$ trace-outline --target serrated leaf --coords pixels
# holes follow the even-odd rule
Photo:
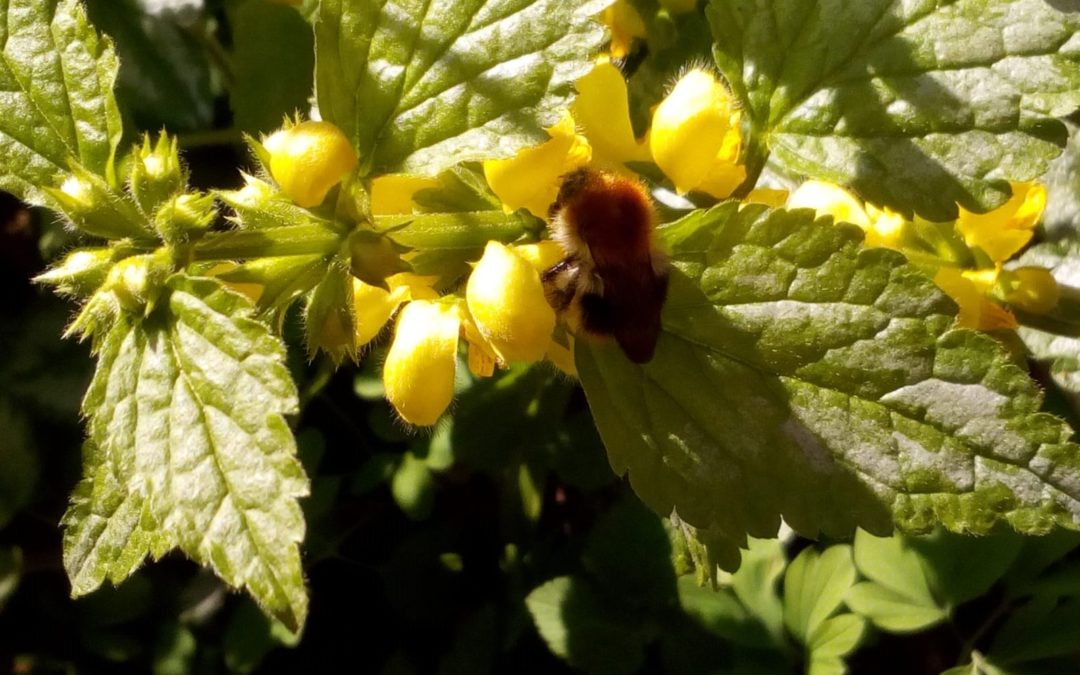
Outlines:
[[[803,644],[813,649],[814,644],[810,637],[816,634],[822,624],[841,606],[845,594],[855,581],[856,573],[850,545],[834,545],[820,553],[812,548],[805,549],[789,564],[784,577],[784,621],[789,631]]]
[[[65,564],[76,596],[91,592],[106,577],[118,583],[149,554],[159,557],[175,546],[232,585],[246,588],[264,609],[295,631],[304,623],[307,605],[298,545],[304,534],[304,520],[297,499],[307,494],[309,485],[296,455],[295,442],[282,416],[297,409],[296,391],[284,363],[284,347],[263,324],[250,319],[250,303],[213,280],[175,276],[168,281],[157,311],[141,321],[126,317],[119,320],[100,344],[99,366],[83,404],[89,420],[84,476],[65,519]]]
[[[605,602],[586,582],[574,577],[558,577],[533,590],[525,599],[526,605],[541,636],[552,652],[588,673],[602,675],[618,675],[637,671],[643,661],[645,640],[611,603]]]
[[[974,211],[997,206],[1008,194],[1007,180],[1029,180],[1039,177],[1066,142],[1065,126],[1055,119],[1080,108],[1080,55],[1076,35],[1080,20],[1073,4],[1036,0],[958,0],[950,2],[896,2],[892,0],[796,0],[779,5],[761,0],[713,0],[709,7],[717,63],[746,110],[765,152],[789,171],[853,186],[866,200],[941,221],[955,217],[957,202]]]
[[[1080,396],[1080,335],[1059,334],[1028,326],[1020,326],[1019,333],[1034,357],[1047,364],[1051,376],[1060,387],[1076,396]],[[1080,316],[1076,315],[1077,303],[1076,295],[1080,294],[1080,234],[1069,238],[1041,244],[1030,249],[1019,259],[1018,264],[1043,267],[1050,270],[1058,284],[1063,288],[1070,289],[1072,297],[1064,297],[1057,310],[1062,311],[1061,304],[1071,303],[1065,310],[1067,319],[1075,324],[1080,322]]]
[[[861,574],[871,580],[856,584],[846,593],[845,601],[854,612],[867,618],[880,628],[895,632],[906,632],[920,630],[946,619],[949,614],[948,608],[936,598],[927,575],[926,565],[922,556],[910,546],[910,540],[901,536],[878,538],[861,530],[855,534],[854,559]]]
[[[907,530],[925,531],[939,521],[952,530],[985,533],[1001,520],[1032,534],[1080,523],[1080,447],[1067,441],[1072,431],[1058,419],[1038,411],[1042,392],[991,337],[952,328],[955,307],[929,280],[892,250],[861,248],[859,229],[813,220],[809,211],[786,212],[730,203],[692,214],[659,230],[674,264],[655,357],[644,365],[632,364],[614,344],[578,340],[577,367],[613,467],[658,514],[673,511],[696,528],[715,528],[737,543],[746,533],[764,538],[775,534],[781,517],[801,534],[848,536],[857,525],[876,532],[891,531],[894,521]]]
[[[574,81],[591,69],[591,58],[604,41],[604,30],[590,18],[609,4],[610,0],[570,3],[557,0],[385,0],[323,0],[316,19],[316,83],[321,116],[338,125],[354,143],[361,160],[361,174],[407,173],[433,175],[460,162],[507,157],[520,148],[546,141],[545,128],[554,124],[570,102]]]
[[[108,41],[99,38],[87,20],[85,12],[77,0],[0,0],[0,41],[3,57],[0,61],[0,89],[4,94],[4,114],[0,122],[0,188],[32,203],[42,204],[45,198],[39,187],[53,184],[55,177],[68,169],[69,162],[73,160],[94,172],[105,176],[122,133],[120,116],[112,91],[117,71],[117,60]]]

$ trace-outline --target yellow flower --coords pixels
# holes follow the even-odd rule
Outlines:
[[[540,145],[521,150],[514,157],[503,160],[491,160],[483,162],[484,173],[489,185],[502,202],[507,213],[524,207],[538,217],[546,218],[548,206],[556,199],[561,176],[588,163],[591,157],[591,148],[585,137],[577,134],[573,118],[568,111],[556,125],[548,129],[550,140]]]
[[[1003,287],[1003,299],[1011,305],[1035,314],[1044,314],[1055,308],[1060,298],[1060,289],[1055,279],[1048,270],[1038,267],[1023,267],[1001,272],[998,286]]]
[[[330,189],[339,183],[357,164],[358,158],[346,136],[333,124],[323,121],[306,121],[277,131],[265,139],[262,144],[270,155],[270,172],[282,190],[297,204],[304,207],[312,207],[322,203]]]
[[[835,222],[845,222],[857,225],[865,232],[865,243],[869,246],[899,248],[901,235],[907,222],[902,216],[885,207],[879,208],[871,204],[863,202],[844,188],[824,181],[810,180],[803,183],[788,199],[787,208],[810,208],[815,210],[819,216],[827,215],[832,216]]]
[[[453,400],[457,352],[461,319],[456,305],[424,300],[409,302],[401,312],[397,321],[394,337],[383,368],[383,378],[387,398],[405,422],[419,426],[429,426],[435,424]]]
[[[518,245],[514,247],[513,251],[532,265],[538,272],[542,273],[565,258],[566,254],[560,245],[552,240],[545,240],[535,243]]]
[[[956,225],[968,246],[981,248],[995,262],[1003,262],[1019,251],[1032,238],[1034,227],[1041,218],[1046,205],[1046,191],[1043,185],[1036,183],[1011,182],[1013,196],[1001,206],[985,214],[972,213],[961,207]]]
[[[997,271],[992,269],[982,270],[963,270],[955,268],[943,267],[935,275],[934,282],[958,304],[957,326],[986,331],[1004,329],[1011,330],[1017,328],[1018,324],[1012,314],[1006,309],[989,300],[987,296],[996,282]]]
[[[534,362],[543,358],[550,344],[555,324],[555,313],[547,303],[538,272],[527,260],[503,244],[491,240],[469,278],[466,289],[466,298],[469,310],[480,332],[503,363],[516,362]]]
[[[755,188],[749,192],[743,201],[746,203],[754,203],[763,204],[773,208],[779,208],[783,207],[789,198],[788,190],[767,188]]]
[[[787,209],[808,208],[815,210],[818,216],[829,215],[837,222],[845,222],[857,225],[865,230],[869,228],[871,221],[861,201],[845,189],[834,184],[815,180],[807,180],[788,198]]]
[[[620,70],[608,60],[600,60],[589,73],[577,81],[578,96],[571,107],[572,118],[577,122],[592,148],[592,163],[600,169],[623,171],[627,162],[647,162],[650,158],[648,145],[640,142],[635,138],[630,118],[628,91],[626,82]]]
[[[440,187],[440,181],[435,178],[402,174],[390,174],[377,177],[372,181],[371,192],[371,212],[377,215],[410,214],[414,211],[414,195],[421,190]]]
[[[436,300],[440,295],[431,287],[438,277],[424,277],[409,273],[397,273],[386,278],[388,290],[353,279],[353,298],[357,347],[361,347],[375,338],[401,305],[411,300]]]
[[[694,69],[685,74],[655,110],[650,131],[650,147],[654,161],[673,182],[679,194],[701,189],[721,198],[727,196],[745,177],[744,169],[737,162],[740,144],[738,112],[726,87],[711,73],[702,69]]]
[[[611,35],[610,53],[613,59],[623,58],[628,54],[632,45],[634,38],[645,38],[647,33],[644,21],[634,7],[626,0],[618,0],[602,12],[599,19],[608,27]]]

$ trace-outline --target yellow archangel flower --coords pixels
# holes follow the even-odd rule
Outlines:
[[[959,310],[957,318],[957,326],[985,331],[1005,329],[1013,331],[1018,325],[1012,314],[1006,309],[987,298],[996,283],[997,271],[993,269],[983,270],[964,270],[956,268],[942,267],[935,275],[934,282],[958,304]]]
[[[618,59],[624,57],[629,53],[635,38],[645,38],[647,33],[645,24],[642,17],[628,0],[618,0],[601,13],[600,20],[609,30],[611,37],[609,50],[612,58]]]
[[[383,379],[387,398],[401,417],[408,423],[420,426],[434,425],[449,406],[453,399],[457,352],[461,323],[460,309],[456,304],[427,300],[417,300],[407,304],[398,317],[393,341],[383,367]]]
[[[682,76],[668,95],[654,111],[650,133],[650,144],[653,160],[672,181],[680,194],[699,189],[719,198],[727,197],[746,177],[745,168],[738,164],[741,143],[740,130],[740,114],[726,86],[707,70],[694,68]]]
[[[556,125],[547,130],[551,139],[539,145],[521,150],[511,159],[484,161],[484,173],[489,185],[502,202],[507,213],[524,207],[538,217],[546,218],[548,207],[555,199],[558,192],[561,176],[588,163],[591,157],[591,148],[585,137],[578,134],[572,116],[567,112]]]
[[[555,313],[546,300],[538,271],[526,258],[503,244],[490,241],[467,282],[466,297],[469,311],[480,332],[501,362],[533,362],[543,359],[551,343],[555,322]]]
[[[1044,185],[1028,182],[1011,182],[1012,196],[1001,206],[985,214],[972,213],[961,207],[956,226],[969,247],[982,249],[993,262],[1000,263],[1009,259],[1031,240],[1035,226],[1041,218],[1046,206],[1046,191]]]
[[[310,120],[281,129],[263,140],[263,145],[270,156],[270,172],[284,193],[300,206],[308,208],[321,204],[330,190],[342,180],[358,163],[358,158],[348,139],[341,130],[329,122]]]
[[[814,209],[819,216],[829,215],[837,222],[847,222],[858,226],[864,230],[866,245],[871,246],[897,248],[906,222],[902,216],[885,207],[880,208],[868,203],[864,203],[850,192],[839,186],[824,181],[808,180],[792,193],[787,201],[787,209],[806,208]]]

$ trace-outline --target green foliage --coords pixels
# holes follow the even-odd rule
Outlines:
[[[554,124],[571,99],[573,82],[589,70],[589,56],[599,48],[605,33],[590,18],[611,0],[569,3],[552,0],[471,0],[467,2],[356,2],[329,0],[321,3],[316,21],[317,89],[322,117],[337,124],[353,141],[361,160],[361,174],[414,173],[433,175],[460,162],[509,156],[519,149],[547,139],[543,129]]]
[[[93,31],[78,0],[3,0],[0,9],[5,18],[0,27],[0,41],[4,46],[0,74],[0,85],[11,98],[6,100],[3,119],[0,123],[0,144],[5,160],[0,168],[0,187],[35,204],[46,201],[40,187],[52,184],[54,177],[66,170],[71,162],[78,162],[92,172],[104,174],[110,171],[114,152],[122,134],[120,115],[111,92],[116,77],[117,62],[111,46]]]
[[[1064,476],[1074,471],[1077,446],[1068,442],[1070,430],[1052,416],[1038,412],[1041,393],[995,341],[977,333],[951,329],[951,302],[898,254],[884,249],[861,249],[859,230],[812,222],[808,212],[767,211],[763,207],[724,205],[691,215],[662,229],[660,234],[675,264],[656,357],[645,365],[630,364],[614,346],[578,342],[578,368],[615,471],[628,474],[635,489],[660,514],[674,510],[686,521],[740,543],[746,535],[773,536],[781,516],[801,533],[847,536],[856,525],[878,532],[896,522],[905,528],[925,531],[940,521],[952,530],[985,533],[1002,519],[1021,531],[1042,533],[1056,525],[1077,527],[1077,494]]]
[[[211,280],[175,277],[169,281],[158,311],[141,320],[121,319],[100,342],[98,371],[83,403],[89,422],[89,437],[84,454],[86,479],[76,489],[72,507],[66,515],[65,562],[76,596],[95,590],[106,577],[117,583],[130,574],[148,554],[158,558],[174,546],[214,570],[229,583],[247,588],[258,602],[294,631],[303,625],[308,606],[297,545],[305,529],[297,498],[308,494],[307,480],[296,458],[293,439],[281,415],[296,410],[296,394],[283,362],[282,346],[261,323],[249,319],[246,301]]]
[[[716,41],[714,57],[749,116],[759,147],[750,149],[761,162],[766,154],[792,174],[813,176],[852,186],[869,201],[939,221],[956,217],[956,203],[978,212],[999,204],[1009,194],[1005,179],[1028,180],[1040,176],[1065,143],[1067,130],[1057,119],[1080,107],[1080,64],[1069,43],[1080,25],[1076,12],[1043,0],[968,0],[900,4],[886,0],[828,3],[811,0],[788,1],[780,9],[755,0],[712,0],[707,11]]]
[[[403,428],[379,379],[386,343],[356,344],[354,283],[383,287],[399,271],[430,276],[441,299],[466,315],[461,286],[488,241],[514,244],[550,237],[545,222],[525,212],[508,213],[485,181],[482,162],[546,140],[610,33],[595,20],[611,0],[220,0],[176,15],[134,0],[4,0],[0,188],[59,213],[19,282],[41,270],[40,254],[58,259],[35,279],[83,303],[67,334],[89,337],[98,365],[80,409],[87,425],[79,471],[74,392],[82,391],[86,368],[72,368],[47,338],[57,338],[63,312],[0,308],[0,668],[160,673],[285,671],[351,663],[362,670],[455,673],[515,670],[520,661],[542,672],[841,673],[905,648],[893,633],[937,635],[952,672],[1048,672],[1072,666],[1080,618],[1080,451],[1067,424],[1041,410],[1044,396],[1014,352],[984,333],[954,329],[956,306],[931,282],[921,256],[964,249],[947,264],[978,262],[949,222],[911,225],[928,245],[903,255],[864,246],[861,231],[805,212],[684,198],[648,162],[632,166],[663,204],[658,237],[673,265],[662,333],[653,361],[632,365],[615,345],[579,338],[577,384],[546,365],[513,364],[490,377],[471,375],[465,353],[457,355],[452,411],[427,435]],[[1002,202],[1008,181],[1038,178],[1066,142],[1061,118],[1080,106],[1079,15],[1067,2],[956,0],[948,3],[717,0],[688,7],[637,0],[645,32],[624,64],[637,132],[680,71],[713,56],[744,111],[745,194],[767,169],[776,178],[833,180],[850,186],[869,202],[942,219]],[[1051,241],[1033,246],[1018,263],[1052,268],[1063,293],[1057,308],[1038,316],[1017,312],[1039,376],[1046,367],[1050,409],[1075,418],[1079,349],[1076,209],[1069,197],[1076,148],[1055,165]],[[319,115],[341,127],[360,157],[360,166],[309,209],[295,205],[274,181],[270,151],[250,136],[306,115],[314,81]],[[389,172],[436,178],[412,197],[412,213],[374,213],[373,182]],[[59,545],[25,533],[57,519],[71,484],[77,484],[62,520],[64,579],[43,572]],[[17,216],[0,222],[0,270],[7,273]],[[123,131],[183,131],[118,148]],[[94,594],[57,622],[59,594]],[[177,549],[209,572],[171,563],[141,568]],[[55,627],[60,648],[26,637]]]

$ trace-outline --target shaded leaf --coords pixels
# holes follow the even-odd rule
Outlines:
[[[781,516],[800,534],[848,536],[857,525],[875,532],[891,531],[894,521],[906,530],[927,531],[939,522],[953,530],[986,533],[1002,520],[1024,533],[1080,524],[1080,448],[1067,440],[1072,430],[1053,416],[1039,412],[1042,392],[991,337],[952,327],[955,306],[924,276],[894,251],[861,248],[858,228],[811,221],[811,213],[726,204],[688,216],[659,230],[674,264],[656,357],[644,365],[633,364],[612,344],[577,341],[577,367],[615,472],[628,475],[636,492],[659,514],[672,512],[697,528],[715,528],[737,544],[744,535],[774,536]]]
[[[1041,176],[1067,139],[1064,125],[1055,119],[1080,108],[1080,67],[1075,38],[1080,22],[1074,3],[1039,0],[960,0],[949,2],[839,1],[797,0],[779,5],[759,0],[712,0],[708,14],[716,41],[715,60],[746,109],[758,143],[756,162],[768,153],[788,171],[852,186],[868,201],[942,222],[956,216],[956,202],[979,212],[1001,203],[1008,195],[1007,180],[1030,180]]]

